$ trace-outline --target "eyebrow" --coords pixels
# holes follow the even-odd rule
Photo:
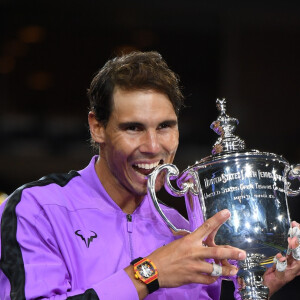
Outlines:
[[[123,122],[119,124],[119,128],[124,129],[130,127],[144,127],[144,124],[140,122]],[[171,119],[173,120],[167,120],[163,121],[157,125],[159,126],[163,124],[166,124],[171,127],[175,126],[179,123],[177,122],[179,121]]]
[[[129,127],[139,127],[143,126],[143,124],[139,122],[121,122],[123,123],[119,123],[118,127],[122,129],[125,129]]]
[[[170,120],[166,120],[160,123],[159,125],[164,124],[166,124],[170,126],[170,127],[178,125],[178,121],[176,120],[172,120],[174,119]]]

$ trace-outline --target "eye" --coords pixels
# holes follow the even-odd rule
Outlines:
[[[142,123],[136,122],[126,122],[124,123],[120,123],[118,127],[119,127],[120,130],[130,133],[139,132],[144,130],[144,125]]]
[[[171,127],[171,125],[167,122],[163,123],[158,126],[158,129],[165,129]]]
[[[177,120],[167,120],[159,124],[157,128],[158,130],[172,128],[176,128],[177,126]]]
[[[139,126],[135,125],[132,125],[128,126],[124,129],[127,131],[140,131],[141,129]]]

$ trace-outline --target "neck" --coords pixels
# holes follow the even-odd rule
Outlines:
[[[134,195],[119,183],[115,177],[111,175],[111,172],[107,169],[107,165],[104,160],[99,157],[95,165],[95,169],[98,177],[102,184],[104,188],[111,198],[121,209],[124,213],[128,214],[132,214],[140,204],[145,196]]]

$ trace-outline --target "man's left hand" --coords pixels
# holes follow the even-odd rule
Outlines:
[[[300,260],[295,260],[292,255],[292,253],[284,257],[280,254],[276,254],[276,259],[281,262],[287,261],[287,266],[285,270],[281,272],[276,269],[276,264],[275,264],[265,272],[264,277],[264,284],[270,289],[269,295],[272,295],[283,286],[287,283],[294,279],[295,277],[300,275]],[[296,249],[299,245],[300,240],[296,237],[289,237],[288,240],[289,245],[289,249]],[[294,221],[292,223],[292,228],[297,227],[300,229],[300,224]]]

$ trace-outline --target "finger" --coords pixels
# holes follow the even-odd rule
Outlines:
[[[207,237],[205,241],[207,245],[212,247],[216,245],[214,240],[217,233],[219,229],[223,224],[224,222],[230,218],[230,211],[229,213],[229,217],[227,217],[227,219],[217,226]],[[224,210],[219,213],[222,213],[227,215],[227,210]]]
[[[231,266],[235,264],[231,264],[227,259],[223,259],[219,261],[221,262],[220,263],[224,266]]]
[[[224,223],[224,222],[219,225],[209,234],[205,240],[205,244],[211,247],[213,247],[217,246],[215,242],[215,237],[219,229]]]
[[[288,241],[289,247],[290,249],[294,249],[298,247],[299,246],[299,242],[297,237],[290,238],[289,236]]]
[[[214,283],[218,278],[219,277],[214,277],[207,275],[203,274],[199,274],[195,277],[194,278],[193,282],[198,283],[204,284],[208,285]]]
[[[218,263],[217,266],[219,266],[221,270],[221,274],[218,276],[233,276],[237,274],[238,270],[239,269],[235,266],[229,264],[225,266],[220,266]],[[219,277],[217,276],[213,276],[212,273],[214,271],[214,267],[212,263],[210,263],[203,261],[201,264],[201,265],[198,272],[205,273],[213,277]]]
[[[246,252],[240,249],[232,247],[233,248],[222,247],[219,246],[215,247],[204,247],[201,252],[200,257],[200,258],[204,259],[208,257],[211,258],[219,260],[227,259],[238,260],[242,260],[246,258]]]
[[[236,261],[233,261],[232,263],[227,260],[228,259],[223,259],[221,260],[215,259],[215,263],[222,265],[223,267],[227,267],[230,268],[231,271],[232,269],[236,270],[237,273],[238,269],[238,268],[236,264]],[[232,276],[232,275],[233,274],[229,275]],[[234,273],[233,275],[235,275]],[[230,271],[229,272],[230,274]]]
[[[205,240],[205,244],[210,247],[214,247],[217,246],[214,240],[215,238],[216,232],[218,232],[214,230],[211,234],[209,234],[207,238]]]
[[[233,276],[237,274],[238,270],[239,269],[235,266],[229,264],[229,263],[226,265],[212,264],[212,272],[209,274],[212,276],[214,276],[213,273],[215,270],[216,266],[218,267],[217,270],[220,269],[221,271],[221,275],[224,276]]]
[[[296,221],[292,221],[291,225],[292,223],[292,227],[300,227],[300,224],[297,222]]]
[[[284,262],[286,259],[287,258],[280,253],[279,253],[275,256],[277,258],[275,259],[281,262]]]
[[[217,258],[214,259],[216,263],[220,263],[225,265],[235,265],[237,264],[236,260],[235,260],[231,258],[230,257],[231,262],[230,262],[226,259],[215,259]],[[235,249],[241,250],[237,248],[229,245],[219,245],[215,247],[217,247],[230,249],[237,250]],[[243,259],[242,257],[241,259]]]
[[[226,248],[231,249],[238,249],[236,247],[229,245],[218,245],[218,247]]]
[[[275,264],[274,264],[276,267],[274,273],[277,278],[282,279],[283,279],[285,275],[286,263],[287,258],[280,253],[279,253],[275,256],[274,260]]]
[[[214,259],[216,263],[218,263],[224,265],[235,265],[238,263],[234,260],[230,260],[232,261],[230,262],[226,259],[220,259],[222,260],[218,259]],[[225,245],[224,247],[226,247]]]
[[[213,247],[217,246],[215,242],[215,237],[217,233],[217,232],[223,223],[221,224],[214,230],[208,235],[205,241],[205,244],[211,247]]]
[[[202,240],[207,238],[208,235],[214,231],[215,231],[230,217],[230,213],[229,210],[225,209],[217,213],[212,217],[210,218],[205,222],[195,231],[191,234],[194,234],[198,236],[198,238]]]

